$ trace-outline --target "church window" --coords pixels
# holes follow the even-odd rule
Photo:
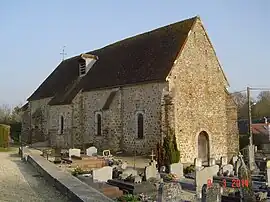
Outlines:
[[[79,72],[80,76],[84,76],[86,73],[86,63],[87,62],[83,61],[79,63]]]
[[[97,112],[95,116],[96,122],[96,135],[98,135],[98,136],[102,135],[102,120],[101,113],[99,112]]]
[[[143,139],[144,135],[144,118],[143,113],[139,112],[141,113],[137,113],[137,135],[138,139]]]
[[[60,134],[63,134],[64,130],[64,118],[62,115],[60,118]]]

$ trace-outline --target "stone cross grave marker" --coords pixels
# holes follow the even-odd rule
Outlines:
[[[154,157],[155,157],[153,150],[152,151],[152,152],[150,156],[151,156],[151,160],[154,161]]]
[[[80,152],[81,154],[81,150],[79,149],[72,148],[74,149],[69,149],[69,155],[70,159],[72,155],[73,156],[80,157],[81,156]]]
[[[97,148],[93,146],[91,148],[90,146],[87,150],[86,148],[86,152],[87,156],[92,156],[97,154]]]
[[[113,168],[109,166],[104,166],[106,167],[101,167],[103,168],[93,170],[93,180],[96,181],[103,182],[107,182],[107,180],[112,179]]]

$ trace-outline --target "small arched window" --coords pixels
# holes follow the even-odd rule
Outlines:
[[[101,134],[102,136],[102,126],[101,128],[102,124],[102,118],[100,113],[97,113],[96,116],[96,134],[100,136]]]
[[[64,118],[62,115],[60,118],[60,134],[63,134],[64,130]]]
[[[142,113],[138,113],[137,116],[137,135],[138,139],[143,139],[144,135],[144,118]]]

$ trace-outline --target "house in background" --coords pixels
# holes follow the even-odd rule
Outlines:
[[[253,144],[258,147],[256,148],[259,150],[265,151],[269,151],[270,153],[270,119],[261,119],[259,120],[253,120],[252,128],[253,140]],[[244,148],[246,146],[249,144],[248,125],[248,120],[240,120],[238,123],[239,132],[240,136],[240,149]]]
[[[61,62],[56,68],[28,99],[28,106],[25,110],[23,125],[23,137],[34,142],[48,140],[51,145],[68,148],[73,147],[82,147],[86,144],[93,144],[99,149],[122,150],[127,153],[149,154],[170,130],[174,132],[180,152],[181,163],[193,163],[195,157],[207,160],[224,156],[231,156],[238,153],[239,139],[237,125],[237,113],[236,106],[227,90],[229,84],[220,64],[200,18],[196,16],[192,18],[163,27],[114,43],[103,48],[73,57]]]

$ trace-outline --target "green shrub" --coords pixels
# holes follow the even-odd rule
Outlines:
[[[131,194],[127,194],[125,195],[121,196],[123,197],[118,198],[118,201],[121,202],[139,202],[140,201],[138,196],[136,196]]]
[[[191,165],[187,167],[184,169],[184,174],[187,174],[195,172],[195,166],[193,165]]]
[[[10,126],[2,124],[0,124],[0,147],[7,148],[9,145],[9,140],[10,130]]]
[[[175,163],[178,163],[180,160],[180,153],[177,147],[177,144],[175,135],[173,130],[171,129],[170,129],[168,134],[167,135],[164,139],[164,141],[163,145],[165,152],[165,164],[168,165]]]

